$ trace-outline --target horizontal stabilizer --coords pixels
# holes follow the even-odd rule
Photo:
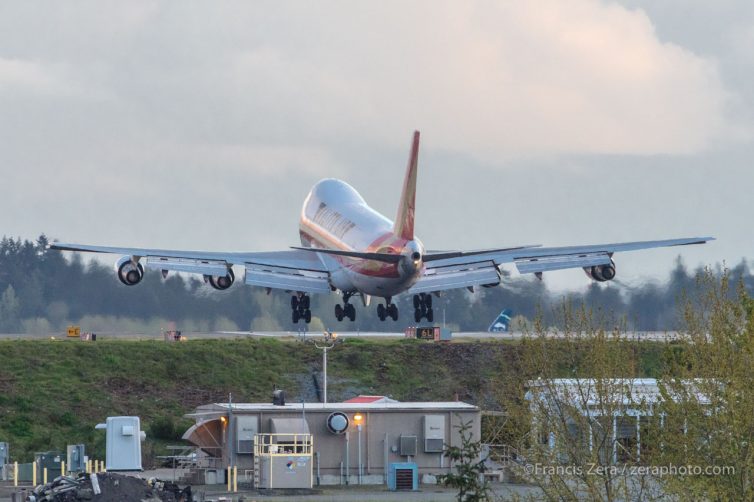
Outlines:
[[[292,247],[292,249],[314,252],[360,259],[377,261],[387,263],[397,263],[401,260],[402,255],[382,253],[338,250],[315,248]]]
[[[491,249],[482,250],[464,251],[431,252],[426,253],[423,258],[423,262],[428,262],[447,259],[472,256],[490,253],[496,253],[521,250],[539,247],[542,245],[524,245],[526,246],[521,246],[505,248]]]

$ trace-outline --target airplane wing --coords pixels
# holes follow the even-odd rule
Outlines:
[[[425,258],[425,272],[408,293],[434,292],[450,289],[483,285],[495,285],[500,282],[499,267],[506,263],[514,263],[520,274],[536,273],[573,268],[583,268],[611,264],[614,253],[655,248],[699,244],[714,240],[711,236],[678,239],[561,247],[542,247],[530,246],[478,252],[468,252],[448,258],[443,257],[454,253],[440,251],[427,254]],[[433,256],[442,256],[434,260]]]
[[[232,274],[232,265],[244,266],[245,271],[245,283],[250,285],[310,293],[323,293],[330,292],[329,271],[316,254],[300,250],[291,250],[264,252],[210,252],[100,246],[61,243],[55,242],[48,247],[55,250],[114,254],[126,256],[139,261],[145,268],[166,271],[172,271],[201,274],[205,276],[218,277]]]

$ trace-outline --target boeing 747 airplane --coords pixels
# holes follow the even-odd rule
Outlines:
[[[201,274],[209,285],[218,290],[228,289],[235,281],[234,266],[243,267],[245,284],[271,289],[280,289],[291,293],[292,322],[311,321],[310,294],[339,292],[343,303],[335,306],[335,317],[341,322],[345,317],[354,322],[356,315],[351,299],[357,295],[366,307],[374,295],[385,300],[376,307],[379,320],[398,320],[399,312],[392,298],[404,293],[413,295],[414,321],[433,321],[432,294],[455,288],[493,287],[501,284],[501,265],[512,263],[521,274],[532,273],[541,278],[543,272],[581,267],[591,279],[601,282],[611,280],[617,275],[613,255],[617,252],[704,243],[714,238],[706,237],[565,247],[520,246],[468,251],[428,251],[414,233],[415,203],[419,133],[415,131],[396,218],[393,222],[370,207],[353,187],[337,179],[322,179],[311,190],[304,201],[299,224],[301,246],[287,250],[268,252],[210,252],[112,247],[59,243],[49,246],[56,250],[116,254],[123,255],[115,265],[118,280],[131,287],[141,281],[147,268],[160,270],[164,278],[171,271]]]

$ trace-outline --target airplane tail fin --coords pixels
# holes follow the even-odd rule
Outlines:
[[[415,131],[413,137],[412,146],[403,185],[403,188],[397,214],[395,220],[393,232],[396,236],[408,240],[414,240],[414,234],[415,194],[416,190],[417,170],[418,152],[420,135],[419,131]]]

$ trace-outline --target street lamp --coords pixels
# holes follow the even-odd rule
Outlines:
[[[327,331],[323,332],[323,340],[319,341],[315,340],[314,343],[315,347],[323,351],[323,403],[327,405],[327,351],[332,348],[338,343],[337,334]]]

